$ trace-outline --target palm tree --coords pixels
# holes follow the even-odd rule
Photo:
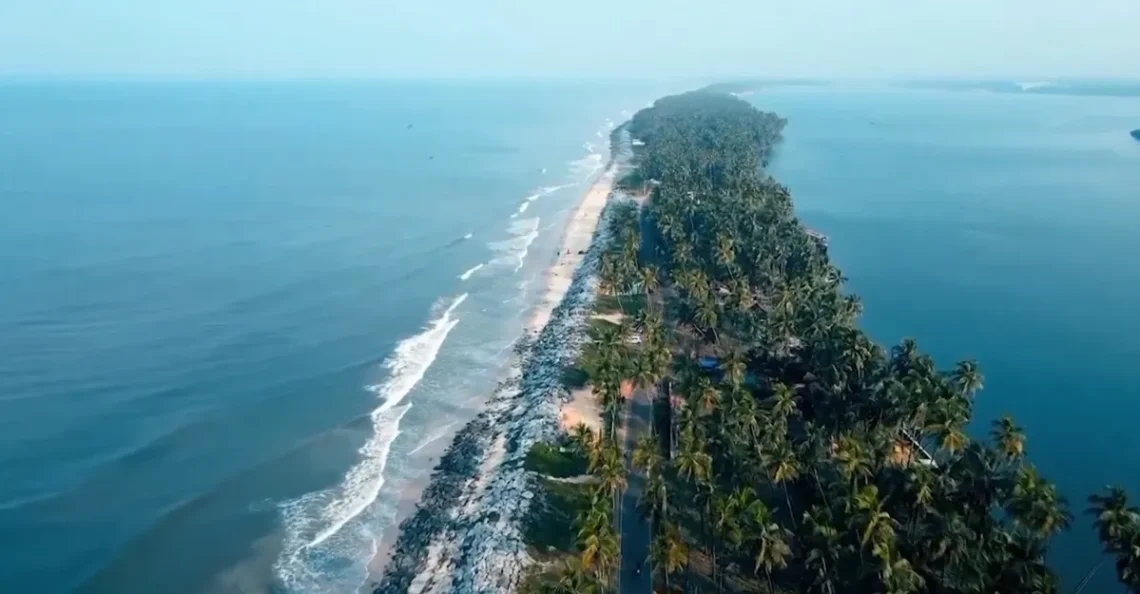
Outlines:
[[[707,377],[701,376],[694,387],[697,398],[699,402],[701,411],[705,414],[711,414],[720,408],[721,396],[720,392]]]
[[[971,397],[984,386],[984,378],[980,372],[976,361],[970,360],[958,362],[951,377],[954,383],[960,390],[963,395]]]
[[[786,419],[791,416],[798,414],[796,393],[793,389],[780,382],[776,382],[773,386],[773,394],[771,398],[771,403],[773,414],[779,418]]]
[[[733,276],[733,269],[735,266],[736,253],[735,248],[735,242],[732,236],[725,233],[717,235],[716,256],[718,265],[727,272],[729,276]]]
[[[769,587],[769,592],[774,592],[771,575],[774,569],[781,569],[787,566],[787,560],[791,555],[791,549],[788,543],[790,533],[779,525],[769,509],[762,501],[756,500],[751,502],[746,512],[753,544],[754,558],[754,572],[758,575],[763,568]]]
[[[860,479],[868,479],[872,474],[872,463],[870,457],[866,451],[865,442],[850,435],[844,434],[833,441],[832,456],[838,464],[841,472],[850,483],[853,490],[858,490]]]
[[[659,276],[659,272],[656,266],[650,264],[640,268],[639,273],[640,284],[647,298],[657,291],[660,287]]]
[[[583,564],[580,557],[573,557],[565,561],[560,573],[555,592],[559,594],[597,594],[598,590],[596,581],[588,575],[588,570]]]
[[[864,548],[871,544],[872,553],[885,562],[889,561],[893,553],[898,523],[884,509],[884,503],[879,497],[879,492],[876,485],[866,485],[858,490],[853,500],[856,511],[855,517],[861,526],[860,546]]]
[[[744,353],[739,350],[733,350],[721,365],[725,378],[732,387],[737,388],[743,385],[747,369],[747,364]]]
[[[682,432],[679,450],[676,456],[675,465],[680,476],[691,482],[707,478],[711,469],[711,457],[701,449],[699,444],[692,434],[688,432]]]
[[[582,539],[582,553],[581,558],[583,566],[593,571],[601,583],[608,583],[619,556],[619,540],[613,529],[608,527],[587,535]]]
[[[1127,542],[1130,536],[1140,530],[1140,508],[1129,505],[1128,496],[1123,488],[1116,486],[1109,486],[1104,494],[1095,494],[1088,497],[1090,505],[1086,513],[1095,516],[1094,525],[1098,532],[1099,539],[1106,547],[1119,548],[1120,543]]]
[[[594,448],[595,436],[593,432],[585,423],[579,422],[571,429],[571,438],[573,442],[583,454],[586,454]]]
[[[1024,432],[1008,414],[993,423],[993,428],[991,435],[993,440],[1003,454],[1010,459],[1019,459],[1024,455],[1026,438]]]
[[[969,439],[964,432],[961,426],[957,424],[949,424],[941,427],[938,434],[938,438],[942,448],[953,454],[963,450],[969,443]]]
[[[662,572],[666,592],[671,592],[670,585],[671,577],[684,567],[688,560],[689,554],[689,549],[683,538],[677,525],[671,522],[664,522],[652,543],[651,554],[654,562],[653,566]]]
[[[1045,538],[1056,532],[1066,529],[1071,522],[1072,517],[1068,510],[1068,504],[1064,497],[1058,494],[1056,486],[1043,479],[1031,465],[1019,469],[1015,483],[1006,506],[1016,523],[1032,531],[1040,537]]]
[[[831,512],[817,506],[804,514],[808,542],[804,544],[807,551],[804,562],[808,571],[806,575],[812,590],[828,594],[835,594],[836,571],[845,548],[841,542],[842,534],[831,523]]]
[[[780,485],[783,489],[788,510],[793,526],[797,524],[795,518],[796,513],[792,503],[789,491],[789,485],[799,477],[801,470],[800,462],[785,439],[780,439],[773,448],[769,456],[769,474],[773,483]]]

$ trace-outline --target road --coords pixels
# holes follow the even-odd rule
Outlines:
[[[620,594],[653,594],[652,574],[648,560],[652,538],[650,522],[644,518],[637,505],[644,487],[645,477],[641,471],[632,466],[632,453],[638,440],[650,432],[652,413],[651,392],[638,389],[630,399],[626,420],[625,454],[627,466],[630,470],[628,486],[621,500],[620,525],[621,565],[618,590]],[[636,571],[638,566],[642,567],[640,573]]]

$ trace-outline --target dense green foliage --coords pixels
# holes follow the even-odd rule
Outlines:
[[[602,436],[579,435],[607,494],[617,493],[623,484],[615,437],[625,380],[659,388],[658,409],[667,411],[664,425],[633,452],[634,462],[647,476],[644,510],[654,525],[653,567],[661,587],[725,591],[849,593],[937,593],[1058,592],[1058,578],[1044,561],[1050,538],[1071,524],[1069,503],[1026,459],[1027,436],[1011,417],[998,419],[985,440],[966,434],[983,375],[971,360],[943,371],[909,339],[887,351],[873,343],[857,326],[860,300],[842,291],[842,275],[829,261],[825,248],[795,217],[788,191],[761,173],[785,122],[726,94],[695,92],[663,99],[634,116],[627,130],[643,143],[634,150],[642,179],[654,181],[642,222],[629,217],[602,267],[602,288],[608,294],[643,293],[648,303],[636,318],[596,337],[588,354],[590,379],[601,394],[607,424]],[[1134,591],[1140,591],[1140,515],[1119,489],[1090,499],[1103,545],[1117,561],[1118,576]],[[609,586],[615,560],[596,551],[613,551],[613,503],[598,497],[599,506],[579,521],[584,563],[566,569],[566,591],[595,591]],[[696,364],[713,356],[716,369]]]
[[[525,459],[524,467],[528,470],[553,478],[565,478],[578,476],[584,474],[587,469],[587,461],[576,450],[573,443],[558,444],[538,443],[529,450]]]

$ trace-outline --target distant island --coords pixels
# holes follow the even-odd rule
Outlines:
[[[1137,140],[1140,140],[1140,129],[1135,129],[1137,130],[1134,130],[1130,133],[1133,138]]]

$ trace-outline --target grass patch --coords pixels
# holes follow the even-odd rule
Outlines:
[[[586,484],[561,482],[548,479],[541,479],[541,486],[532,504],[524,525],[524,537],[527,543],[541,554],[553,555],[559,553],[572,553],[577,551],[577,517],[589,507],[589,493],[590,485]]]
[[[623,313],[627,315],[636,315],[646,308],[647,301],[644,294],[631,294],[627,295],[600,295],[596,298],[595,305],[595,311],[599,313]]]
[[[566,440],[561,443],[554,444],[542,442],[535,444],[527,454],[524,465],[525,469],[556,478],[566,478],[586,474],[588,462],[584,456]]]

